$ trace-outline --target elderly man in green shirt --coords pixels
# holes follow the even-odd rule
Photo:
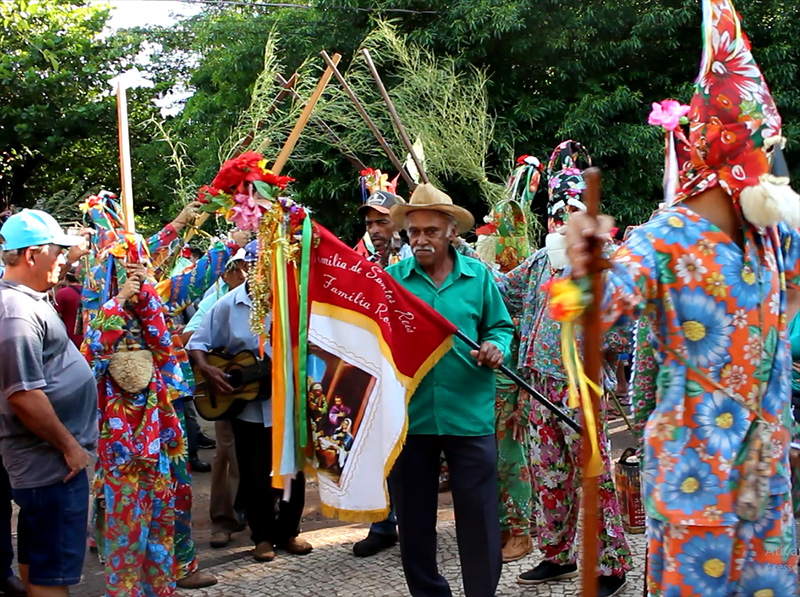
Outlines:
[[[501,366],[512,342],[513,325],[500,294],[485,267],[477,260],[458,254],[451,246],[452,239],[473,227],[474,219],[468,211],[454,205],[447,195],[428,184],[419,185],[407,205],[395,205],[390,212],[397,225],[406,229],[414,256],[386,269],[397,281],[444,316],[480,346],[480,350],[471,350],[460,340],[425,377],[413,395],[408,406],[408,434],[404,448],[395,465],[390,481],[397,511],[403,567],[412,597],[450,597],[451,591],[446,579],[439,574],[436,561],[436,529],[439,457],[442,451],[449,465],[456,520],[456,531],[466,597],[493,597],[502,569],[499,520],[497,510],[497,452],[495,436],[495,375],[493,370]]]

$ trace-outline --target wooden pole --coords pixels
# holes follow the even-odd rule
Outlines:
[[[286,96],[290,93],[294,93],[293,87],[299,75],[295,72],[289,80],[287,81],[281,77],[280,83],[282,88],[273,100],[265,114],[267,116],[271,115],[277,108]],[[262,124],[259,120],[255,125],[253,129],[238,146],[233,153],[233,158],[241,154],[250,144],[253,140],[258,129],[260,129]]]
[[[123,224],[126,232],[135,233],[135,224],[134,217],[130,148],[126,91],[121,81],[117,81],[118,134],[120,169],[120,181]]]
[[[332,75],[328,67],[318,83],[317,87],[306,105],[289,137],[285,143],[279,155],[271,169],[276,175],[280,174],[287,161],[289,156],[296,145],[298,139],[314,108]],[[196,233],[195,230],[202,227],[211,215],[208,211],[199,216],[193,226],[187,233],[183,242],[188,243]],[[280,93],[289,93],[297,76],[293,76],[289,81],[285,83],[284,90]],[[337,65],[342,56],[338,54],[334,56]],[[277,97],[273,106],[279,101]]]
[[[364,48],[362,51],[369,69],[386,104],[391,118],[417,169],[420,179],[424,183],[430,183],[425,171],[422,163],[417,156],[412,143],[385,87],[370,54],[368,49]]]
[[[306,105],[290,135],[272,167],[272,171],[276,174],[280,174],[297,142],[317,103],[335,70],[341,58],[341,54],[335,54],[332,60],[327,59],[328,66],[319,81],[315,90]]]
[[[592,447],[588,432],[588,426],[584,424],[583,443],[583,469],[582,492],[583,527],[582,588],[581,594],[585,597],[596,597],[598,588],[597,566],[598,558],[598,518],[601,514],[599,510],[599,490],[597,477],[589,477],[586,473],[592,453]],[[592,300],[583,317],[584,339],[584,365],[586,374],[597,386],[601,387],[601,370],[602,366],[600,320],[600,305],[603,290],[602,273],[602,245],[595,239],[592,244],[593,259],[590,273]],[[587,185],[583,197],[589,217],[597,218],[599,214],[601,174],[599,168],[588,168],[583,175]],[[599,402],[601,397],[590,387],[589,392],[597,426],[604,424],[599,417]]]
[[[366,169],[366,165],[352,152],[345,146],[343,141],[333,129],[324,121],[318,117],[314,117],[314,122],[333,142],[340,150],[344,156],[359,172]],[[300,99],[299,95],[292,87],[287,90],[295,100]],[[286,80],[278,73],[275,78],[280,84],[285,85],[287,84]]]
[[[321,54],[328,66],[333,68],[334,75],[343,87],[346,93],[353,103],[355,108],[364,120],[395,167],[403,177],[412,192],[417,186],[385,139],[380,132],[349,85],[348,85],[343,76],[338,70],[326,52],[322,50]]]

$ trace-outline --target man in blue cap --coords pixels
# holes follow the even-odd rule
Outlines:
[[[89,451],[94,449],[97,435],[97,390],[92,371],[69,337],[65,326],[47,298],[47,292],[59,282],[62,267],[67,267],[66,249],[75,247],[68,258],[79,258],[84,238],[66,235],[53,217],[39,210],[25,210],[7,219],[0,230],[6,272],[0,283],[0,405],[0,453],[9,477],[14,499],[19,506],[18,543],[20,573],[31,597],[69,595],[69,585],[79,584],[86,547],[89,487],[86,469],[89,463]]]

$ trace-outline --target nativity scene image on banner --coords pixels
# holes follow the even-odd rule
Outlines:
[[[308,366],[308,412],[314,451],[313,465],[319,473],[338,483],[347,465],[348,458],[358,437],[359,431],[370,396],[375,386],[376,378],[363,370],[314,344],[309,343]]]

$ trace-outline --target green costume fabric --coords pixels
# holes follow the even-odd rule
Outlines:
[[[525,536],[530,534],[533,504],[531,478],[529,464],[530,442],[530,402],[522,398],[518,387],[510,379],[498,372],[496,376],[496,433],[498,448],[498,461],[499,511],[501,531],[510,532],[512,536]],[[512,429],[506,426],[509,419],[515,415],[521,424],[524,434],[521,442],[514,438]],[[515,334],[511,347],[511,353],[506,360],[506,365],[512,368],[518,357],[519,340]]]

